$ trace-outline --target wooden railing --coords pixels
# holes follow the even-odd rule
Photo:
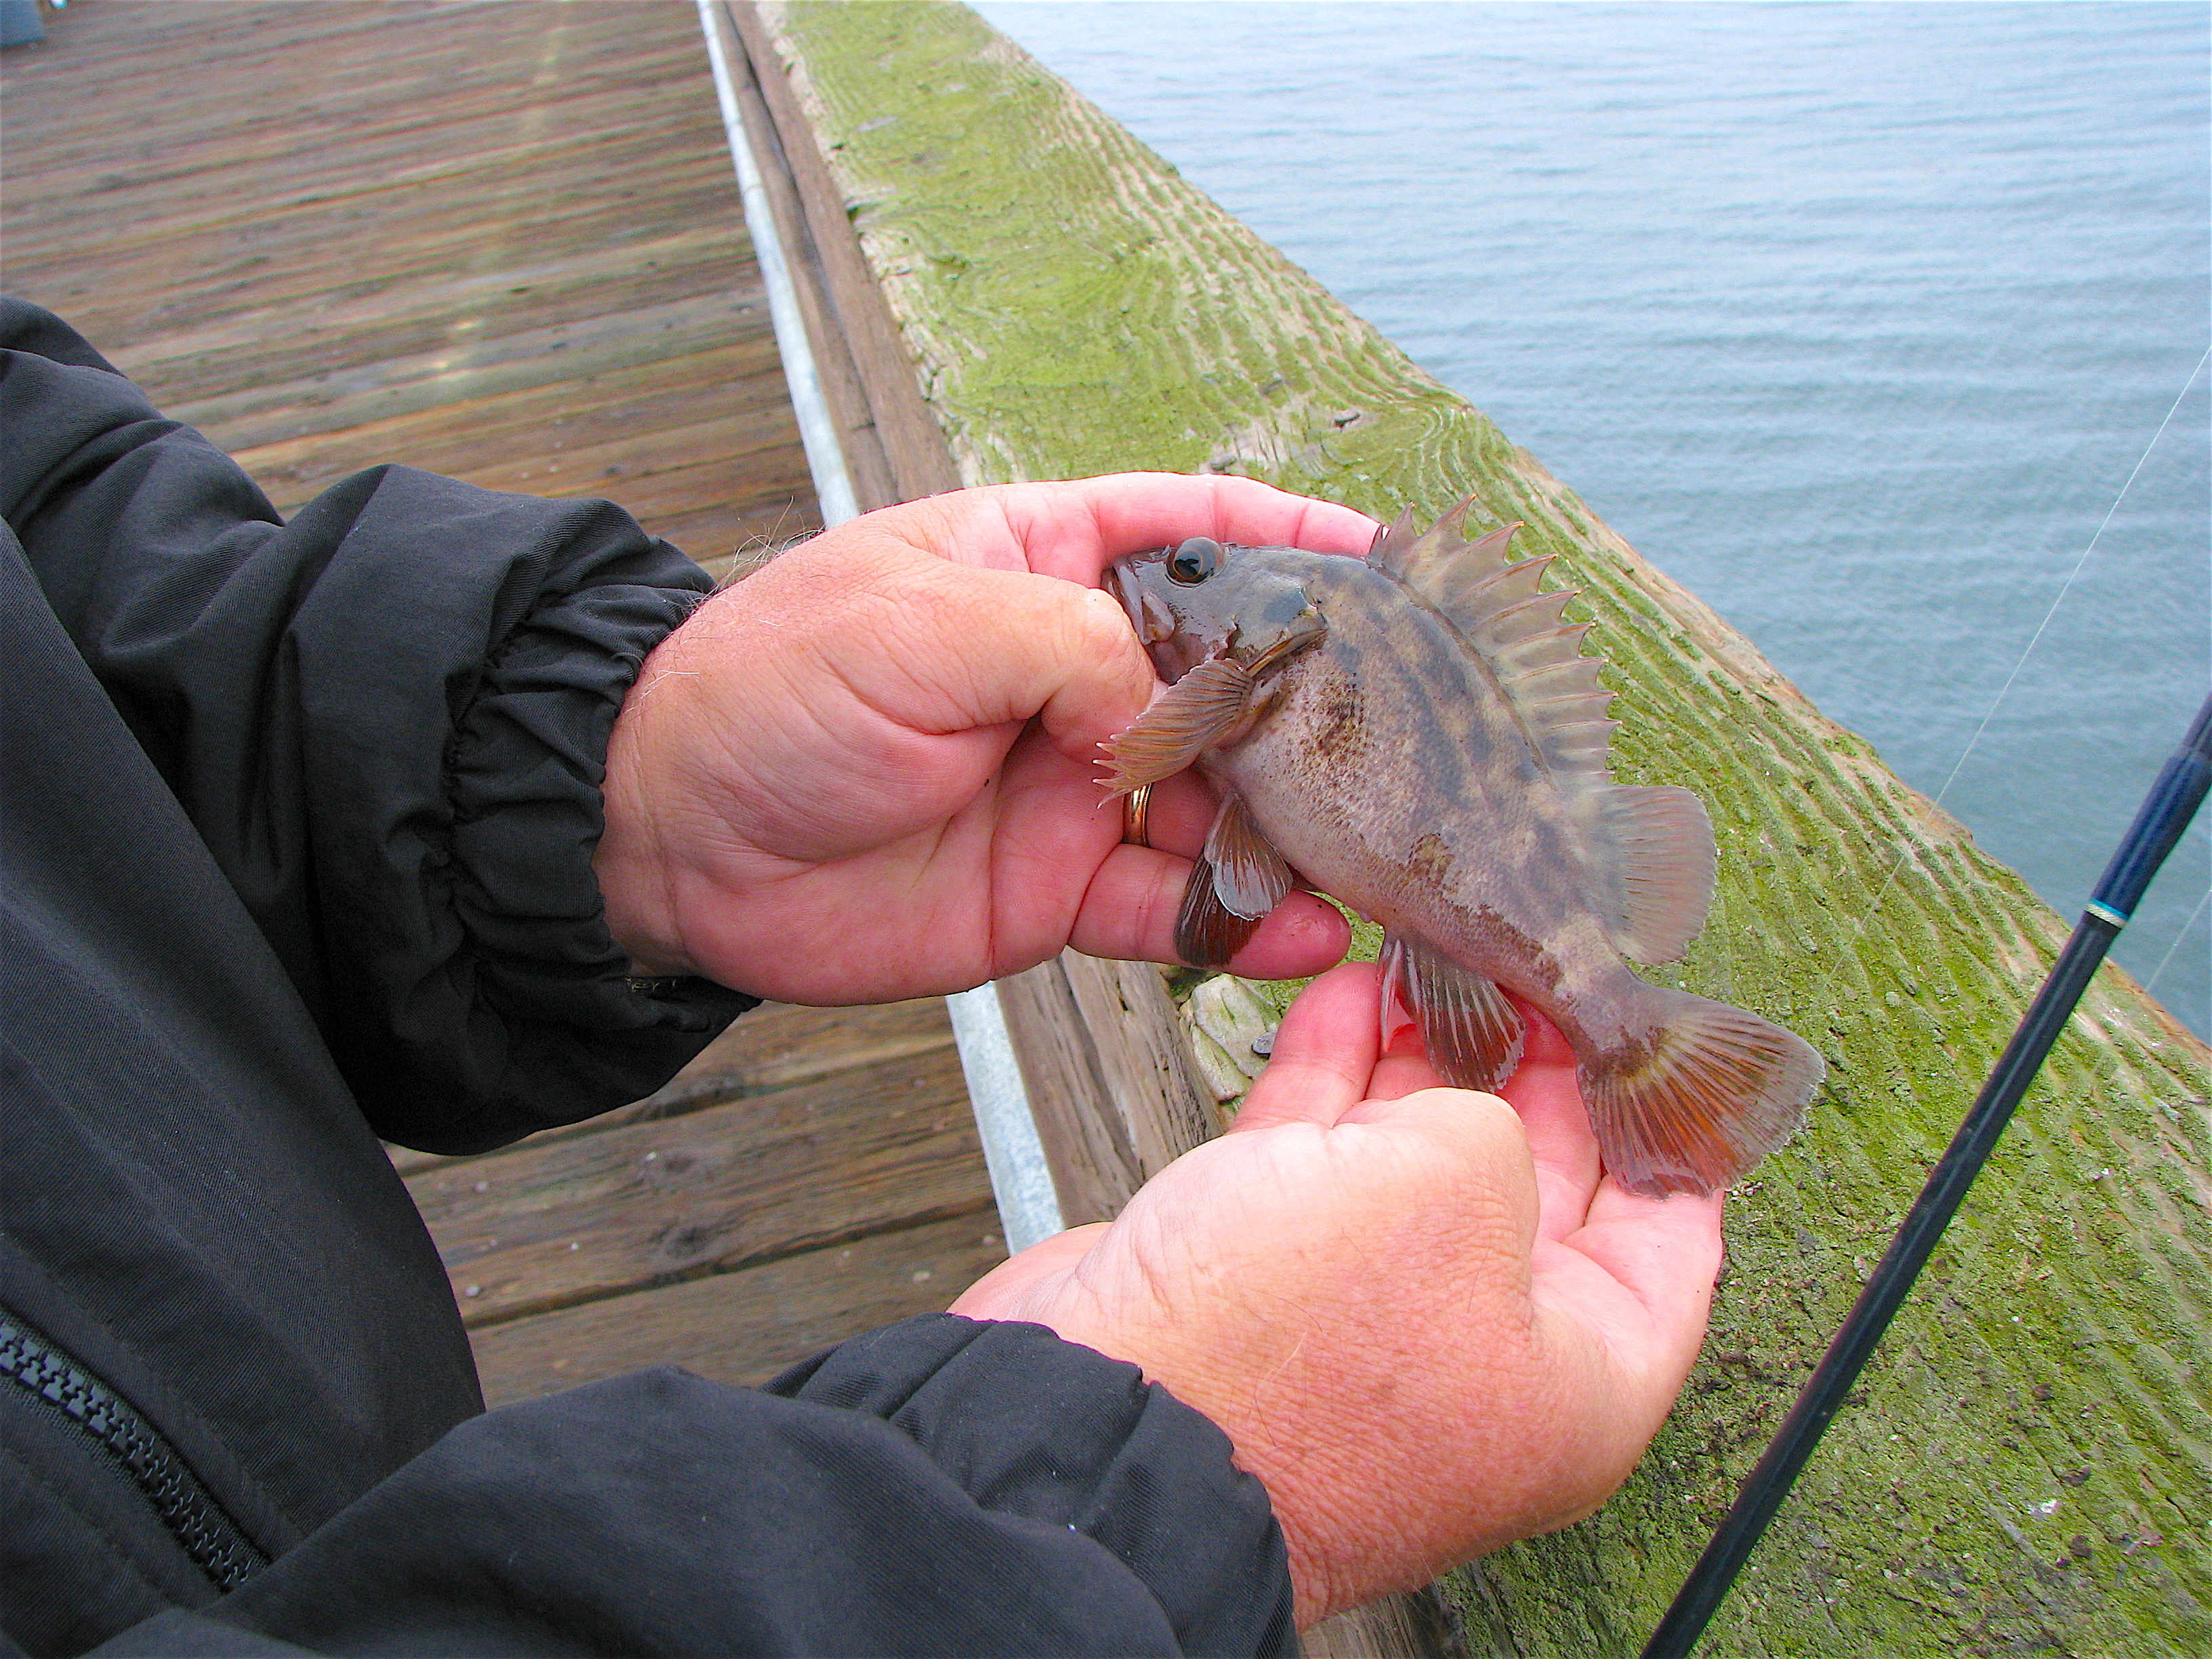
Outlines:
[[[1468,1650],[1532,1656],[1632,1653],[1665,1604],[1995,1057],[2066,932],[2020,879],[1808,702],[1713,611],[1643,560],[1541,465],[1118,127],[959,5],[816,3],[731,5],[788,175],[784,209],[815,266],[824,332],[851,343],[839,398],[872,502],[946,487],[1136,468],[1246,472],[1389,517],[1407,503],[1430,514],[1472,493],[1491,520],[1519,520],[1587,605],[1618,696],[1617,775],[1698,788],[1718,830],[1723,872],[1711,921],[1685,963],[1657,977],[1765,1012],[1809,1037],[1831,1062],[1811,1127],[1738,1197],[1708,1353],[1651,1454],[1611,1505],[1564,1534],[1516,1546],[1447,1578],[1444,1593]],[[2103,969],[1916,1299],[1707,1641],[1713,1655],[2212,1651],[2212,1443],[2205,1378],[2212,1376],[2212,1056],[2123,973]],[[1066,1220],[1101,1217],[1211,1123],[1163,984],[1151,970],[1067,957],[1000,988]],[[1415,1600],[1316,1634],[1315,1651],[1434,1652],[1447,1638],[1434,1601]]]

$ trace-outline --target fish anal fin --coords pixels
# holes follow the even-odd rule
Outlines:
[[[1383,1006],[1386,1027],[1392,996],[1401,1000],[1419,1027],[1431,1066],[1449,1084],[1465,1088],[1494,1092],[1516,1068],[1522,1051],[1523,1024],[1520,1014],[1493,981],[1450,959],[1416,934],[1387,933],[1381,958],[1384,974]]]
[[[1224,795],[1205,846],[1204,859],[1212,866],[1214,892],[1224,908],[1238,917],[1255,921],[1267,915],[1296,884],[1292,869],[1255,826],[1241,796],[1232,791]]]
[[[1109,772],[1100,781],[1113,793],[1125,793],[1184,769],[1201,753],[1224,740],[1244,717],[1255,690],[1250,672],[1224,657],[1198,664],[1155,700],[1136,721],[1101,746]]]
[[[1677,961],[1704,924],[1714,891],[1717,849],[1710,819],[1700,797],[1687,788],[1662,786],[1606,786],[1596,793],[1595,848],[1597,864],[1610,875],[1607,893],[1601,897],[1609,937],[1618,950],[1646,963]]]
[[[1647,988],[1649,1025],[1620,1050],[1583,1060],[1577,1072],[1605,1166],[1620,1185],[1638,1194],[1708,1194],[1741,1181],[1759,1158],[1784,1143],[1801,1126],[1826,1071],[1821,1057],[1794,1033],[1745,1011],[1662,988]]]
[[[1224,905],[1217,893],[1214,867],[1201,856],[1186,885],[1176,924],[1175,942],[1179,955],[1193,967],[1224,968],[1256,932],[1261,919],[1240,916]]]

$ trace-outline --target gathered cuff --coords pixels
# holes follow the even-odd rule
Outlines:
[[[468,1092],[495,1105],[500,1120],[482,1139],[495,1145],[538,1125],[515,1120],[537,1100],[562,1102],[557,1122],[627,1103],[642,1074],[672,1073],[758,999],[696,977],[638,976],[608,929],[592,861],[605,828],[603,793],[607,750],[616,718],[647,654],[695,610],[704,592],[659,586],[601,585],[551,599],[515,628],[487,668],[456,729],[448,758],[451,900],[475,983],[469,1054],[495,1061],[498,1073],[478,1079]],[[442,1124],[438,1151],[477,1150],[467,1125]]]
[[[915,1441],[932,1462],[985,1509],[1080,1532],[1109,1551],[1142,1582],[1172,1625],[1182,1653],[1297,1654],[1285,1543],[1263,1485],[1233,1464],[1231,1441],[1211,1419],[1143,1377],[1139,1368],[1064,1340],[1043,1326],[934,1315],[911,1319],[848,1341],[784,1373],[767,1385],[768,1392],[880,1417]]]

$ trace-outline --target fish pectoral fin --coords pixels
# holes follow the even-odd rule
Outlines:
[[[1716,854],[1711,820],[1698,795],[1686,788],[1660,786],[1609,786],[1599,793],[1597,827],[1600,865],[1610,872],[1612,892],[1594,897],[1614,947],[1638,962],[1654,963],[1678,961],[1705,922],[1714,891]]]
[[[1100,781],[1115,793],[1125,793],[1183,770],[1201,753],[1224,739],[1245,715],[1255,687],[1251,673],[1242,665],[1224,657],[1200,663],[1156,699],[1136,721],[1103,745],[1109,773]]]
[[[1176,921],[1175,937],[1176,951],[1185,962],[1198,968],[1224,968],[1258,929],[1261,918],[1241,916],[1224,904],[1218,895],[1215,868],[1208,859],[1200,856],[1187,884]]]
[[[1493,981],[1450,959],[1418,935],[1387,933],[1380,961],[1384,973],[1382,1014],[1387,1031],[1393,996],[1401,999],[1420,1029],[1431,1065],[1448,1083],[1459,1087],[1493,1092],[1517,1067],[1523,1046],[1523,1024],[1520,1013]]]
[[[1213,891],[1224,907],[1238,917],[1255,921],[1266,917],[1295,885],[1294,871],[1257,829],[1241,796],[1232,791],[1224,795],[1205,846],[1204,858],[1212,869]]]

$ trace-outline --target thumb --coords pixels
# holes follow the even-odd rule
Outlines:
[[[1091,1251],[1108,1229],[1108,1224],[1096,1223],[1066,1230],[1036,1243],[995,1267],[962,1294],[947,1310],[952,1314],[980,1320],[1041,1319],[1049,1291]]]
[[[1377,1012],[1381,974],[1373,963],[1347,962],[1316,980],[1294,1000],[1276,1035],[1273,1055],[1239,1109],[1231,1133],[1249,1133],[1283,1123],[1300,1121],[1331,1126],[1369,1097],[1378,1056],[1380,1036]]]
[[[1096,745],[1142,712],[1158,686],[1152,665],[1118,604],[1105,592],[1056,577],[957,564],[878,536],[872,545],[844,544],[823,556],[824,569],[769,570],[813,590],[798,597],[815,611],[814,641],[821,660],[861,700],[898,724],[935,735],[1022,722],[1039,715],[1056,747],[1072,757],[1089,761]]]

